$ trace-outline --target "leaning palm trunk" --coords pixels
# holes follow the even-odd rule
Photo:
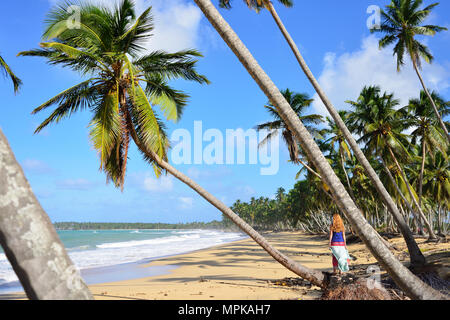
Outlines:
[[[356,198],[353,191],[347,171],[345,167],[345,163],[343,154],[342,150],[339,151],[341,160],[341,166],[345,175],[346,180],[349,192],[352,199],[356,204]]]
[[[415,59],[412,59],[414,70],[415,68],[416,73],[418,76],[422,86],[432,105],[435,113],[440,125],[446,136],[449,143],[450,143],[450,136],[446,126],[442,119],[442,118],[434,101],[425,84],[416,62]]]
[[[283,120],[293,132],[310,160],[324,179],[336,199],[336,203],[345,214],[355,230],[371,252],[402,290],[413,299],[447,299],[445,296],[427,285],[418,278],[394,257],[387,247],[380,241],[377,232],[370,226],[354,203],[317,145],[303,124],[275,85],[260,66],[239,38],[213,5],[210,0],[194,0],[207,18],[241,62],[259,86],[276,108]]]
[[[138,147],[146,156],[155,161],[157,165],[191,188],[220,211],[225,215],[243,231],[248,235],[266,251],[270,255],[277,261],[285,267],[301,277],[322,288],[326,287],[328,280],[325,273],[312,269],[306,267],[296,262],[283,254],[267,242],[267,240],[258,233],[253,228],[237,215],[227,206],[187,176],[176,169],[168,163],[160,158],[156,153],[146,147],[139,139],[133,127],[130,127],[130,132],[133,139]]]
[[[282,22],[270,0],[263,0],[266,6],[289,45],[298,61],[305,74],[311,83],[338,127],[342,132],[345,138],[348,142],[356,157],[363,167],[379,194],[382,200],[394,217],[395,221],[399,227],[409,249],[411,263],[415,265],[421,265],[425,263],[425,259],[413,237],[411,231],[407,225],[402,223],[402,217],[398,208],[392,199],[378,176],[361,150],[356,141],[353,137],[331,102],[328,98],[318,82],[315,78],[301,54],[298,48]]]
[[[421,168],[419,176],[419,187],[418,185],[419,191],[418,189],[419,195],[418,194],[419,199],[418,202],[420,207],[422,205],[423,185],[423,180],[425,164],[426,156],[426,151],[425,138],[423,138],[422,141],[422,155]]]
[[[391,148],[389,147],[388,146],[388,150],[390,154],[401,174],[411,198],[420,216],[428,230],[430,239],[436,239],[436,236],[433,230],[433,226],[430,224],[422,210],[421,206],[418,203],[412,191],[408,181],[405,173],[403,169],[398,162]]]
[[[380,159],[387,174],[389,178],[389,179],[394,186],[397,192],[400,196],[405,204],[410,213],[413,213],[413,217],[419,227],[421,225],[419,219],[416,215],[410,203],[406,198],[391,173],[384,160],[381,156]],[[408,183],[406,180],[404,184]],[[406,218],[407,220],[407,215]]]
[[[67,254],[50,220],[33,194],[32,190],[5,137],[0,128],[0,243],[4,250],[7,257],[19,279],[29,299],[64,299],[68,300],[83,299],[92,299],[92,295]]]

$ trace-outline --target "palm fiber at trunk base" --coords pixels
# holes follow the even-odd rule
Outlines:
[[[368,283],[366,279],[359,279],[351,283],[347,283],[344,281],[338,281],[330,283],[329,287],[325,289],[321,298],[323,300],[392,300],[390,295],[385,288],[381,287],[382,286],[371,288],[373,287],[368,286]]]

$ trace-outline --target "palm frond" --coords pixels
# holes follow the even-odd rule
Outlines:
[[[16,76],[8,65],[2,57],[0,55],[0,69],[4,71],[5,75],[5,76],[9,76],[13,84],[14,88],[14,92],[17,93],[19,89],[19,88],[22,84],[22,81]]]

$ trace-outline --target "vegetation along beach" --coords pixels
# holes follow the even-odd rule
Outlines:
[[[8,10],[1,11],[0,54],[2,109],[0,129],[0,300],[290,300],[293,304],[300,300],[449,300],[450,294],[450,134],[450,73],[448,19],[450,4],[421,0],[387,0],[340,3],[330,0],[322,3],[287,0],[52,0],[36,2],[23,0],[5,3]],[[6,14],[21,11],[20,19]]]

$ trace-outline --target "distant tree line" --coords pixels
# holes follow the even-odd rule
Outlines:
[[[102,230],[125,229],[224,229],[223,223],[219,221],[212,221],[207,223],[203,222],[181,223],[172,224],[168,223],[113,223],[91,222],[57,222],[53,224],[57,230]]]

